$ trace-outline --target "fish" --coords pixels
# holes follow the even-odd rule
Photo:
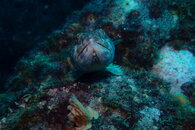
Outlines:
[[[106,71],[107,71],[115,75],[122,75],[124,74],[123,70],[119,65],[113,64],[113,62],[115,54],[115,45],[119,43],[119,41],[113,42],[109,37],[102,29],[98,29],[96,30],[88,32],[85,32],[78,34],[77,39],[70,52],[71,60],[75,69],[76,67],[76,70],[86,73],[84,72]]]

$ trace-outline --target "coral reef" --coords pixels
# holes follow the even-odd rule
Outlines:
[[[144,117],[142,118],[138,121],[137,127],[138,125],[138,128],[147,129],[159,129],[155,126],[154,122],[158,122],[160,118],[161,113],[160,112],[159,110],[155,108],[151,108],[145,107],[144,109],[140,111],[140,114]]]
[[[128,129],[195,129],[194,84],[194,44],[192,44],[193,35],[190,27],[186,25],[182,29],[180,24],[191,18],[190,14],[184,16],[178,9],[183,9],[192,12],[191,8],[184,9],[185,6],[192,6],[191,0],[187,5],[183,1],[181,5],[169,0],[92,0],[89,4],[69,18],[61,29],[55,31],[49,36],[47,40],[41,43],[18,62],[15,68],[15,72],[10,77],[6,85],[6,93],[0,95],[0,120],[0,129],[7,129],[90,129],[95,130],[104,129],[108,130],[113,129],[121,130]],[[115,45],[115,56],[111,58],[114,64],[119,64],[124,71],[123,75],[113,75],[105,71],[97,71],[81,74],[78,71],[74,77],[75,66],[72,60],[70,48],[75,47],[75,43],[81,35],[90,39],[96,37],[95,41],[116,41],[121,44]],[[174,35],[186,35],[187,39],[178,38]],[[82,67],[87,67],[84,69],[91,70],[90,65],[83,64]],[[184,28],[191,35],[181,33]],[[93,32],[97,30],[101,30],[99,35]],[[104,58],[105,55],[100,55]]]

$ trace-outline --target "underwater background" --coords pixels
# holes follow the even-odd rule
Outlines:
[[[162,129],[191,130],[195,129],[195,36],[195,1],[189,0],[55,0],[57,1],[47,0],[42,1],[24,0],[0,0],[0,129],[5,130],[79,130],[125,130],[138,129],[155,130]]]

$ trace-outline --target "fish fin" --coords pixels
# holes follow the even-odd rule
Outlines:
[[[106,70],[110,72],[115,75],[123,75],[124,73],[124,71],[119,65],[111,64],[105,68],[107,69]]]

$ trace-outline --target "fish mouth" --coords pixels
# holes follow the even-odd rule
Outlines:
[[[100,60],[95,50],[93,48],[93,54],[92,63],[96,64],[100,63]]]
[[[80,57],[80,56],[90,43],[89,41],[82,49],[77,56],[77,58]]]

